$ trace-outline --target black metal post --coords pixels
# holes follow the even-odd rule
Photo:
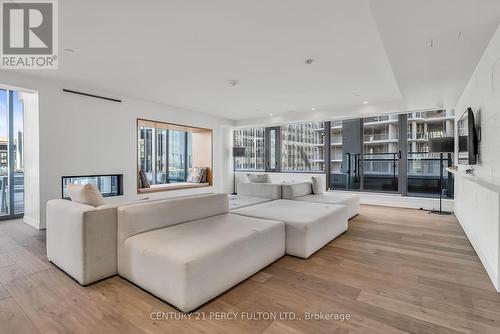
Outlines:
[[[232,195],[236,195],[237,194],[236,191],[236,181],[235,166],[235,162],[236,160],[234,154],[233,155],[233,191]]]
[[[449,215],[452,213],[448,212],[442,211],[442,194],[443,190],[442,186],[443,182],[443,170],[444,166],[443,161],[443,153],[440,153],[440,163],[439,161],[440,169],[439,188],[440,192],[439,203],[439,210],[434,210],[429,213],[432,213],[442,215]]]
[[[15,162],[14,139],[14,91],[8,91],[8,170],[8,174],[9,178],[8,182],[9,196],[9,215],[11,216],[15,214]]]

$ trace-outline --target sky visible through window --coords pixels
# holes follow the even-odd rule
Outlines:
[[[7,141],[8,125],[7,99],[7,91],[3,90],[0,90],[0,141]],[[14,92],[14,132],[16,135],[19,131],[23,132],[23,112],[22,103],[18,99],[18,92]]]

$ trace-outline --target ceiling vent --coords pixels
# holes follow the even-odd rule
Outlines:
[[[100,99],[113,102],[121,103],[122,101],[122,100],[98,95],[81,92],[67,89],[62,89],[63,92],[72,94],[84,96],[92,98]]]

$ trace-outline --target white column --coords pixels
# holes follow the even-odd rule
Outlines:
[[[24,213],[24,222],[37,228],[45,228],[40,225],[41,212],[40,207],[40,170],[39,147],[39,122],[38,99],[38,94],[34,93],[30,93],[20,92],[19,96],[23,103],[24,111],[24,161],[24,190],[25,194]]]

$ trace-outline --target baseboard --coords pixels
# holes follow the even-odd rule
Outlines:
[[[355,194],[359,196],[361,205],[362,204],[395,207],[415,209],[438,210],[439,208],[439,198],[412,197],[395,194],[368,193],[362,192],[355,192],[334,190],[335,193]],[[443,211],[454,212],[454,200],[447,199],[443,199],[442,203],[443,207]]]
[[[40,223],[39,221],[26,216],[23,217],[23,222],[37,229],[38,230],[40,230]]]

